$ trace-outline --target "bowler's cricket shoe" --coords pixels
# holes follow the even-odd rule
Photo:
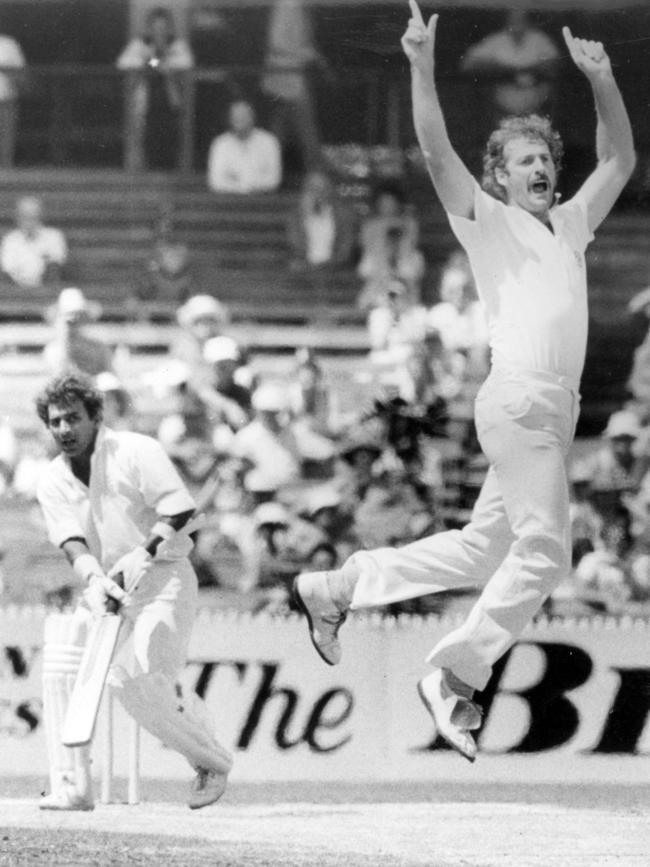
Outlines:
[[[433,672],[418,683],[418,691],[421,699],[432,717],[439,734],[448,744],[471,762],[475,760],[478,746],[470,732],[481,727],[482,709],[470,699],[471,689],[467,686],[467,696],[459,694],[450,682],[455,680],[451,672],[437,667]]]
[[[337,603],[332,596],[330,588],[330,578],[337,574],[324,571],[300,574],[294,581],[293,592],[296,603],[307,618],[311,641],[321,658],[329,665],[335,665],[340,662],[342,653],[337,633],[347,617],[347,610],[341,603]]]
[[[225,791],[228,777],[227,773],[219,772],[202,768],[197,768],[197,774],[195,779],[192,784],[190,797],[188,804],[191,809],[198,809],[216,802],[221,798]]]

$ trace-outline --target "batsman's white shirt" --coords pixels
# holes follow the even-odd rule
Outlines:
[[[549,213],[553,232],[539,220],[521,208],[505,205],[475,186],[474,220],[448,215],[452,230],[467,252],[487,319],[493,364],[501,367],[545,372],[567,377],[577,383],[581,377],[585,358],[588,324],[586,268],[584,252],[593,235],[588,227],[585,201],[579,194],[564,204],[553,207]]]
[[[117,431],[100,426],[91,462],[90,482],[88,487],[75,477],[65,456],[60,454],[49,465],[38,487],[37,495],[44,514],[50,540],[57,547],[70,538],[82,536],[105,570],[109,570],[121,556],[144,542],[159,516],[179,514],[194,509],[195,503],[163,448],[155,439],[138,433]],[[187,535],[180,533],[158,548],[156,559],[170,561],[186,557],[193,545]]]

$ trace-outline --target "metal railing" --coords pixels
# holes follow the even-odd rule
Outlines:
[[[32,66],[18,73],[6,70],[18,83],[18,127],[15,146],[15,164],[19,166],[105,166],[135,171],[143,167],[141,133],[133,104],[134,85],[139,73],[122,72],[109,65],[56,64]],[[355,68],[350,70],[340,69],[331,80],[318,86],[318,112],[325,145],[353,141],[370,146],[380,144],[398,146],[411,125],[404,123],[403,109],[408,96],[406,78],[375,69]],[[179,119],[180,128],[177,169],[183,173],[202,169],[209,139],[224,129],[227,104],[235,98],[248,98],[258,109],[262,122],[267,119],[272,103],[264,94],[260,83],[264,72],[260,67],[232,66],[195,69],[177,75],[182,97]],[[205,111],[212,98],[219,104],[216,110]]]

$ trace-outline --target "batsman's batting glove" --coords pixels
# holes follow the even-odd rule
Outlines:
[[[93,613],[100,616],[106,613],[108,609],[108,603],[110,599],[116,600],[120,604],[124,604],[128,602],[128,596],[124,589],[104,574],[92,574],[88,580],[88,586],[83,594],[84,599]]]
[[[128,594],[134,592],[141,580],[150,568],[152,560],[152,555],[142,546],[137,546],[119,559],[110,570],[108,574],[109,579],[121,574],[123,577],[124,588]]]

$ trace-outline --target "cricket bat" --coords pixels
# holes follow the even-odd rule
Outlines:
[[[87,745],[92,739],[107,676],[118,641],[122,618],[119,609],[119,603],[109,600],[106,613],[96,619],[91,629],[67,709],[62,732],[62,744],[67,747],[75,747]],[[191,520],[182,528],[182,532],[192,532],[199,528],[201,515],[213,498],[219,481],[218,472],[213,472],[197,495],[197,505]],[[120,576],[116,576],[115,581],[120,584]]]

